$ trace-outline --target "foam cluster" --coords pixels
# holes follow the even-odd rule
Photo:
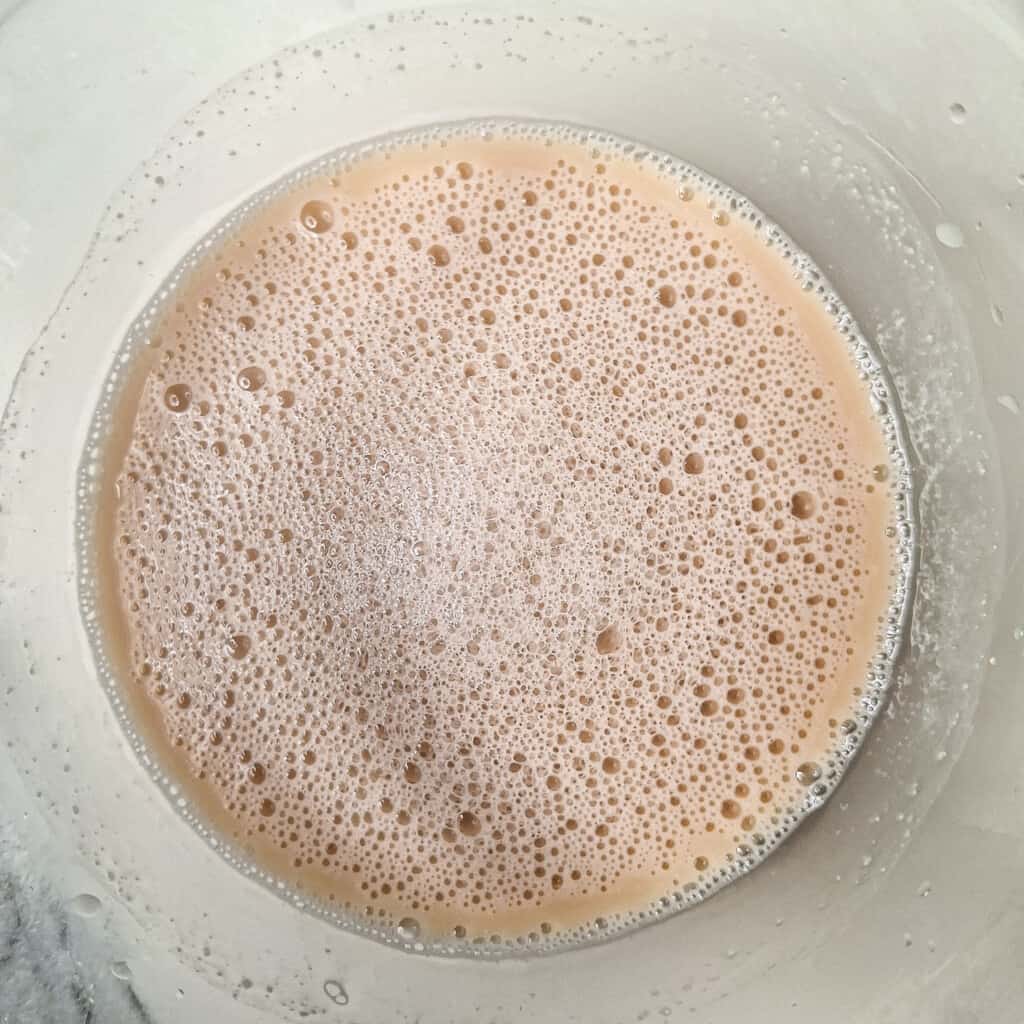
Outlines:
[[[334,904],[383,923],[466,936],[553,932],[635,908],[709,876],[794,804],[824,766],[856,704],[891,596],[886,445],[852,361],[825,310],[726,203],[606,148],[595,152],[556,137],[491,140],[450,139],[369,156],[298,184],[251,213],[179,287],[153,340],[156,355],[133,403],[111,519],[129,685],[143,692],[191,788],[216,801],[233,835],[262,865]]]

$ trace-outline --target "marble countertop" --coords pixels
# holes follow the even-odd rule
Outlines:
[[[59,901],[46,883],[25,869],[17,839],[13,832],[0,831],[0,1024],[156,1024],[133,987],[126,967],[107,958],[101,942],[80,914],[89,907]]]

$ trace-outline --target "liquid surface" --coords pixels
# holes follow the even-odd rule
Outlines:
[[[117,410],[97,540],[107,648],[142,731],[193,803],[263,869],[327,903],[410,936],[553,935],[628,916],[736,869],[736,849],[768,842],[830,767],[863,697],[895,589],[890,450],[845,337],[787,260],[722,196],[614,148],[584,146],[569,133],[509,134],[488,140],[453,135],[368,154],[276,194],[208,249],[174,292]]]

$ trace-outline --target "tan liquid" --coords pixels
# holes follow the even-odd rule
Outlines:
[[[606,146],[601,153],[557,138],[449,139],[370,156],[270,201],[206,256],[178,291],[123,400],[112,446],[113,481],[98,516],[108,647],[146,735],[203,813],[269,871],[330,903],[387,924],[413,918],[424,934],[510,935],[571,929],[602,916],[628,914],[725,868],[738,845],[769,834],[822,770],[857,702],[892,594],[887,446],[847,347],[818,299],[802,290],[786,260],[718,201]]]

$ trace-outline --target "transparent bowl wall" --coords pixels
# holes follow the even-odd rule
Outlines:
[[[1021,521],[1024,484],[1024,19],[1014,3],[656,3],[416,8],[323,2],[84,6],[33,2],[0,7],[0,382],[13,388],[0,436],[0,839],[4,856],[71,910],[70,941],[95,963],[120,965],[95,988],[96,1005],[134,998],[154,1020],[438,1022],[701,1020],[1018,1022],[1024,999],[1024,685],[1024,569]],[[348,142],[427,122],[499,115],[540,117],[602,128],[679,155],[747,194],[818,261],[886,360],[901,396],[915,453],[921,537],[919,582],[908,648],[889,704],[836,795],[760,868],[698,908],[603,946],[541,959],[487,963],[413,956],[354,937],[297,909],[231,868],[187,825],[131,748],[94,670],[76,602],[75,479],[90,417],[120,338],[185,250],[240,200],[290,169]]]

